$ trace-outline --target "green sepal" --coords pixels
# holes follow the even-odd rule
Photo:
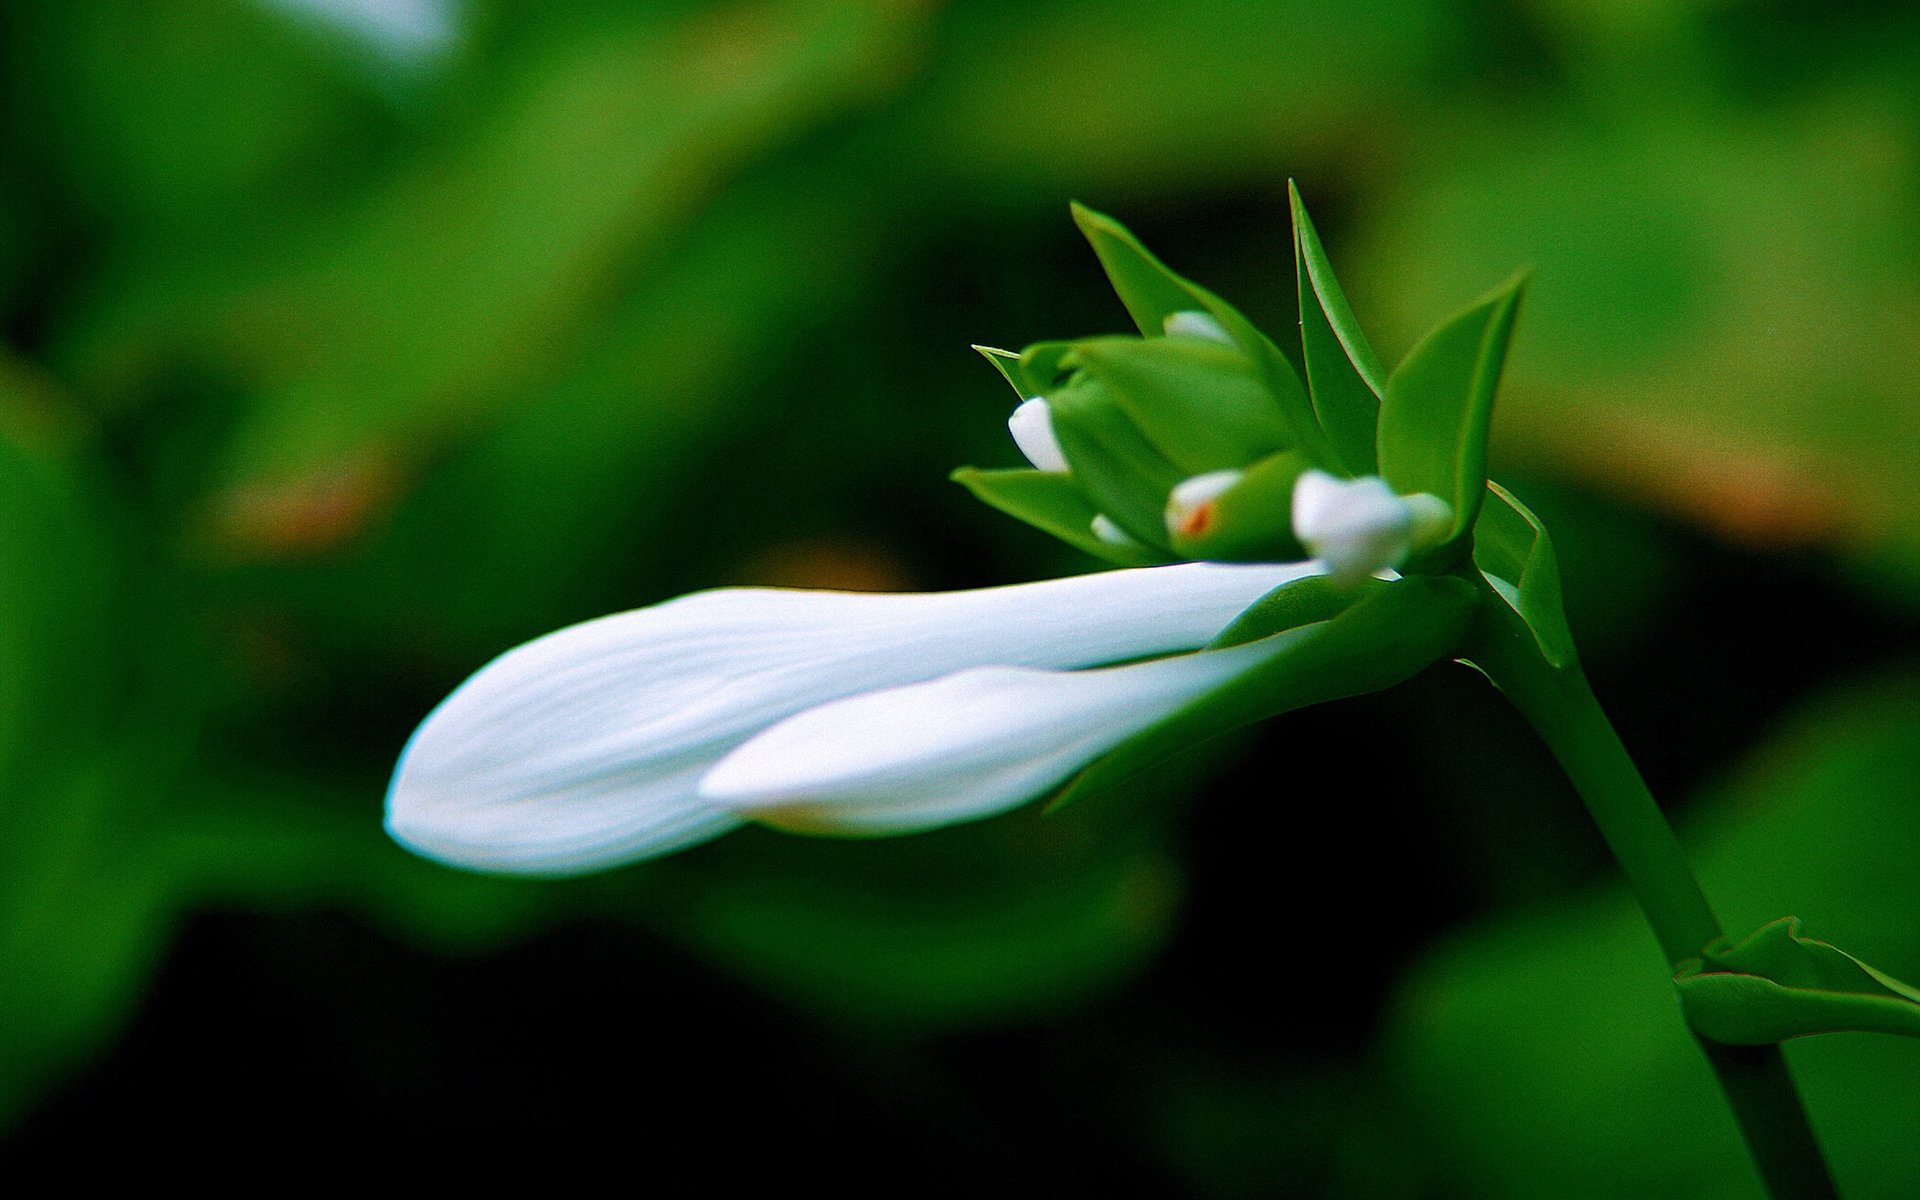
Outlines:
[[[1219,649],[1245,644],[1308,625],[1330,620],[1354,605],[1369,592],[1389,585],[1382,580],[1369,580],[1359,588],[1343,586],[1325,575],[1315,575],[1295,580],[1270,591],[1244,610],[1204,648]]]
[[[1483,505],[1474,530],[1473,554],[1475,563],[1495,589],[1530,629],[1544,658],[1554,667],[1566,667],[1578,658],[1564,612],[1558,565],[1548,534],[1539,519],[1513,495],[1492,480],[1485,484],[1492,498]]]
[[[1073,217],[1100,260],[1114,288],[1145,338],[1163,338],[1166,318],[1180,311],[1201,311],[1213,317],[1254,364],[1269,389],[1290,432],[1289,443],[1307,454],[1315,464],[1338,470],[1339,466],[1314,414],[1311,400],[1293,367],[1276,345],[1230,304],[1167,268],[1119,222],[1076,203],[1071,206]]]
[[[1089,499],[1121,529],[1145,545],[1161,551],[1169,548],[1164,512],[1169,491],[1183,476],[1140,432],[1116,400],[1099,384],[1083,376],[1047,396],[1053,429],[1075,480]]]
[[[1345,594],[1352,601],[1334,616],[1223,649],[1198,651],[1250,655],[1248,666],[1224,684],[1200,696],[1163,721],[1139,733],[1085,768],[1052,799],[1049,811],[1121,782],[1157,762],[1207,739],[1255,721],[1306,706],[1384,689],[1407,679],[1430,664],[1455,653],[1468,628],[1476,601],[1473,589],[1461,579],[1435,576],[1370,582]],[[1309,618],[1325,613],[1333,598],[1308,590],[1305,598],[1271,599],[1274,606],[1291,606],[1296,615]],[[1247,611],[1251,614],[1270,604],[1265,598]]]
[[[1027,386],[1021,355],[1017,353],[975,343],[971,348],[983,356],[1002,376],[1023,400],[1039,394]]]
[[[1072,367],[1072,357],[1077,344],[1071,341],[1044,341],[1027,346],[1020,354],[1020,365],[1015,377],[1027,386],[1025,397],[1035,397],[1046,395],[1064,384]]]
[[[1289,448],[1288,422],[1249,359],[1237,349],[1202,339],[1110,337],[1077,342],[1071,361],[1108,390],[1148,440],[1185,475],[1245,467],[1264,456]]]
[[[1304,361],[1313,408],[1343,466],[1354,475],[1374,474],[1377,470],[1376,429],[1387,376],[1347,302],[1296,186],[1289,180]]]
[[[1770,923],[1738,943],[1724,938],[1682,963],[1674,979],[1687,1020],[1702,1037],[1732,1045],[1766,1045],[1795,1037],[1834,1032],[1875,1032],[1920,1037],[1920,990],[1882,973],[1832,945],[1801,935],[1798,918],[1788,917]]]
[[[1308,556],[1292,529],[1292,495],[1296,479],[1309,465],[1300,454],[1288,451],[1268,456],[1247,468],[1239,482],[1214,500],[1204,530],[1191,536],[1169,529],[1174,551],[1184,558],[1225,561],[1294,561]]]
[[[1147,547],[1118,546],[1101,540],[1092,532],[1092,522],[1098,511],[1069,475],[1028,469],[984,470],[968,467],[956,470],[950,476],[981,501],[1102,560],[1129,567],[1150,565],[1167,561],[1167,556]]]
[[[1448,502],[1454,509],[1454,523],[1440,548],[1449,547],[1472,528],[1485,492],[1486,447],[1492,406],[1525,277],[1523,273],[1438,328],[1417,344],[1388,379],[1379,419],[1378,450],[1382,476],[1399,494],[1431,493]]]

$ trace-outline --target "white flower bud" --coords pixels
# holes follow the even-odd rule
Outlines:
[[[1165,519],[1169,533],[1176,538],[1192,539],[1204,535],[1213,524],[1216,499],[1240,482],[1245,473],[1238,470],[1220,470],[1190,477],[1174,487],[1170,493],[1165,511]]]
[[[1070,468],[1053,429],[1050,409],[1044,398],[1034,397],[1021,403],[1009,418],[1008,425],[1011,436],[1022,453],[1035,468],[1045,472],[1067,473]]]
[[[1129,548],[1141,548],[1142,544],[1123,529],[1105,514],[1095,514],[1090,523],[1092,533],[1101,542],[1118,547]]]
[[[1296,481],[1293,499],[1294,533],[1309,552],[1322,561],[1335,579],[1352,582],[1400,566],[1413,546],[1437,540],[1451,526],[1452,510],[1443,500],[1425,493],[1403,498],[1378,476],[1345,481],[1322,471],[1304,471]]]
[[[1170,337],[1190,337],[1210,340],[1232,347],[1237,347],[1237,343],[1215,317],[1203,311],[1188,310],[1168,314],[1163,321],[1163,332]]]

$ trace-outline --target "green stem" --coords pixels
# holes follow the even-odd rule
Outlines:
[[[1722,936],[1721,927],[1687,861],[1673,829],[1658,806],[1576,664],[1555,667],[1545,660],[1531,635],[1496,596],[1488,594],[1484,622],[1468,657],[1483,670],[1535,729],[1576,788],[1623,873],[1672,967]],[[1695,1036],[1717,1077],[1756,1166],[1774,1200],[1836,1200],[1838,1194],[1778,1045],[1736,1048],[1706,1041]]]

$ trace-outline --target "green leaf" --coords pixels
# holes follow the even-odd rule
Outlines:
[[[1429,493],[1447,500],[1456,514],[1447,545],[1465,534],[1473,526],[1485,489],[1486,445],[1493,401],[1525,278],[1523,273],[1439,327],[1414,347],[1388,380],[1379,421],[1379,456],[1382,475],[1400,494]]]
[[[1025,374],[1021,366],[1021,354],[975,343],[971,348],[982,355],[1002,376],[1023,400],[1038,393],[1025,386]]]
[[[1248,359],[1235,349],[1202,339],[1112,337],[1076,343],[1073,360],[1109,391],[1146,437],[1182,472],[1191,475],[1215,470],[1244,467],[1265,456],[1289,448],[1288,423]]]
[[[1307,454],[1318,465],[1339,466],[1312,410],[1312,404],[1294,369],[1275,344],[1233,307],[1212,293],[1174,273],[1146,249],[1122,224],[1106,216],[1074,203],[1072,215],[1099,258],[1116,291],[1145,338],[1162,338],[1166,318],[1181,311],[1201,311],[1213,317],[1258,368],[1290,429],[1292,444]]]
[[[1737,943],[1725,938],[1683,964],[1674,981],[1689,1023],[1704,1037],[1732,1045],[1765,1045],[1794,1037],[1833,1032],[1877,1032],[1920,1037],[1920,991],[1886,975],[1831,945],[1802,935],[1798,918],[1788,917],[1770,923]]]
[[[1096,505],[1122,529],[1146,546],[1166,548],[1165,505],[1169,492],[1183,475],[1146,440],[1111,395],[1095,382],[1082,376],[1048,397],[1054,431],[1075,480]]]
[[[1332,445],[1347,470],[1357,476],[1376,472],[1376,430],[1386,375],[1347,302],[1296,186],[1289,180],[1295,249],[1303,355],[1313,407]]]
[[[1330,617],[1223,649],[1235,653],[1256,645],[1267,650],[1238,675],[1090,764],[1050,803],[1051,810],[1111,786],[1180,751],[1251,722],[1310,705],[1380,690],[1401,682],[1454,651],[1466,631],[1475,601],[1471,587],[1459,580],[1438,576],[1369,583],[1350,606]],[[1314,586],[1287,596],[1261,600],[1249,612],[1247,632],[1271,624],[1275,617],[1314,618],[1332,606],[1332,596]]]
[[[1092,522],[1098,510],[1069,475],[1030,469],[984,470],[969,467],[956,470],[950,478],[967,488],[976,498],[1006,514],[1054,536],[1087,553],[1122,566],[1144,566],[1165,561],[1165,556],[1143,546],[1130,548],[1105,542],[1092,533]]]
[[[1389,584],[1379,580],[1369,580],[1359,589],[1345,587],[1324,574],[1296,580],[1270,591],[1245,610],[1204,648],[1219,649],[1243,644],[1316,623],[1331,620],[1369,594]]]
[[[1484,504],[1474,529],[1474,559],[1498,592],[1529,627],[1547,661],[1558,668],[1574,662],[1577,655],[1564,612],[1559,569],[1547,532],[1537,517],[1515,497],[1495,482],[1487,481],[1493,502]]]
[[[1265,457],[1247,469],[1241,479],[1212,502],[1206,519],[1195,532],[1171,531],[1174,550],[1185,558],[1231,561],[1291,561],[1308,557],[1292,530],[1291,499],[1296,480],[1308,464],[1302,456],[1291,451]]]
[[[1064,384],[1071,369],[1071,357],[1075,349],[1075,343],[1071,341],[1058,340],[1036,343],[1025,348],[1021,353],[1020,377],[1027,387],[1026,397],[1039,396],[1050,392]]]

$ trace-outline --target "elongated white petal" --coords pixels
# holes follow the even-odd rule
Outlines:
[[[1075,673],[1003,666],[966,670],[929,682],[868,693],[813,708],[770,727],[721,760],[699,783],[702,797],[774,824],[801,829],[848,833],[900,833],[986,817],[1005,811],[1063,783],[1088,762],[1259,661],[1273,648],[1250,645]]]
[[[988,663],[1067,668],[1158,655],[1202,645],[1266,590],[1319,570],[1318,564],[1188,565],[1109,572],[1018,586],[936,594],[870,594],[744,588],[707,592],[570,627],[510,651],[475,674],[426,719],[403,755],[388,796],[388,828],[395,838],[429,857],[472,868],[554,874],[584,871],[665,853],[724,832],[739,818],[695,795],[696,780],[747,737],[794,713],[852,694],[909,683]]]

